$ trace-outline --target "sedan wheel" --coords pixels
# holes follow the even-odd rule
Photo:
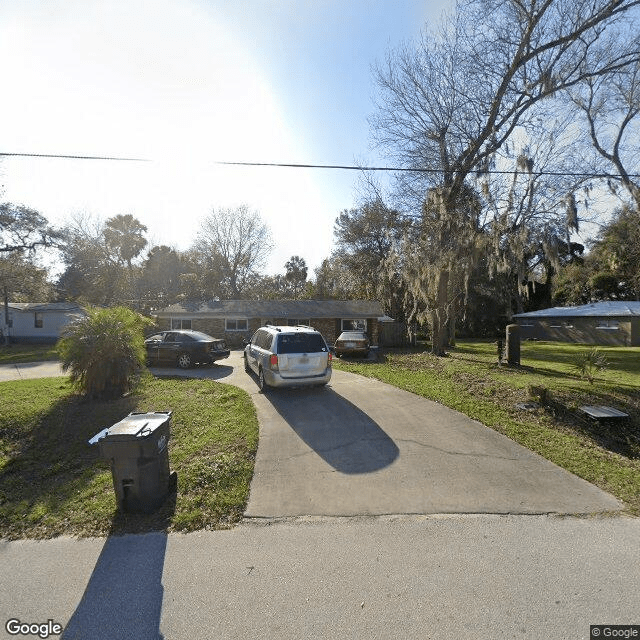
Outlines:
[[[177,364],[179,368],[186,369],[190,367],[192,363],[191,355],[185,352],[179,355],[177,360]]]

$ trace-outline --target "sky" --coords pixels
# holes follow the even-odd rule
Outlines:
[[[312,272],[332,250],[334,220],[340,212],[359,203],[359,172],[315,169],[219,166],[215,161],[318,164],[379,164],[385,160],[372,148],[368,119],[374,112],[372,64],[383,60],[388,49],[418,36],[427,21],[436,23],[449,0],[63,0],[0,0],[0,76],[3,98],[0,102],[0,152],[145,158],[150,162],[135,162],[5,157],[0,160],[0,199],[36,208],[53,223],[61,225],[80,213],[104,220],[117,214],[132,214],[148,227],[149,246],[163,243],[184,251],[196,239],[201,221],[215,208],[245,204],[259,213],[270,229],[275,246],[265,273],[284,273],[284,264],[293,254],[303,257]]]

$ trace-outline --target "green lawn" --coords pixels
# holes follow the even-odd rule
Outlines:
[[[43,538],[64,534],[85,536],[156,530],[187,531],[205,528],[227,528],[241,519],[248,496],[258,441],[258,425],[254,407],[248,394],[240,389],[213,381],[178,378],[155,379],[146,374],[133,394],[115,401],[87,402],[75,395],[65,378],[52,378],[0,383],[0,538]],[[90,447],[86,441],[102,429],[115,423],[132,411],[162,411],[173,410],[169,450],[170,468],[178,473],[178,492],[172,494],[156,513],[149,515],[127,515],[117,511],[110,471],[106,462],[99,460],[97,447]]]
[[[53,344],[44,345],[36,344],[31,345],[25,344],[11,344],[7,345],[0,345],[0,364],[7,364],[56,360],[60,359]]]
[[[377,362],[334,360],[335,367],[376,378],[451,407],[491,427],[566,469],[601,487],[624,501],[630,513],[640,515],[640,348],[599,348],[609,362],[607,370],[597,373],[593,384],[575,374],[573,361],[592,347],[560,343],[525,342],[521,346],[521,367],[498,366],[495,342],[460,341],[447,357],[436,358],[423,348],[388,352]],[[631,415],[628,424],[603,428],[583,417],[577,407],[594,404],[613,406]],[[521,409],[515,405],[532,400],[541,387],[547,391],[548,402],[532,410]]]

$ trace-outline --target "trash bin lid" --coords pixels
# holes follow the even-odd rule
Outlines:
[[[122,420],[106,430],[103,437],[108,440],[127,440],[150,437],[154,431],[168,422],[171,416],[171,412],[155,412],[151,413],[130,414]]]

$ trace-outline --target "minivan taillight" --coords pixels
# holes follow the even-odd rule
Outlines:
[[[273,370],[278,368],[278,356],[274,354],[273,353],[270,357],[270,366]]]

